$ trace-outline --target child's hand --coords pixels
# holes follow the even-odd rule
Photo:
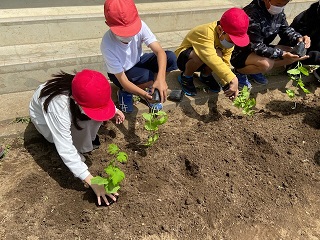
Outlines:
[[[116,124],[120,124],[124,122],[125,118],[124,114],[123,113],[123,112],[118,109],[117,109],[115,114],[115,118],[114,116],[116,123]]]
[[[95,193],[97,197],[97,201],[99,206],[100,206],[102,202],[101,203],[102,199],[106,204],[108,206],[110,205],[109,200],[108,202],[107,196],[114,202],[118,199],[115,197],[119,195],[118,193],[112,194],[107,194],[103,185],[93,184],[91,184],[91,179],[94,177],[90,174],[87,178],[86,176],[85,182],[90,185],[90,186]]]

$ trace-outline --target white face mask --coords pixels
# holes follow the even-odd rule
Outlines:
[[[228,49],[234,47],[234,43],[231,43],[225,39],[221,40],[220,41],[220,42],[223,47]],[[223,31],[222,34],[218,37],[220,38],[224,33]]]
[[[268,10],[268,11],[271,15],[275,15],[279,14],[284,10],[284,6],[282,7],[275,6],[270,4],[270,8],[266,10]]]
[[[115,35],[116,38],[120,41],[124,43],[128,43],[134,38],[132,37],[123,37]]]

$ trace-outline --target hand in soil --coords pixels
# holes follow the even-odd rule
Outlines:
[[[117,200],[116,196],[120,195],[117,193],[111,194],[107,194],[105,190],[104,185],[92,184],[91,183],[91,179],[94,177],[90,174],[87,178],[86,176],[85,182],[88,183],[96,195],[97,197],[97,201],[99,206],[101,206],[101,198],[103,199],[107,206],[108,206],[114,202],[118,201]],[[109,197],[110,202],[109,202],[107,197]],[[113,202],[110,201],[112,200]]]
[[[101,206],[101,198],[103,199],[107,206],[108,206],[114,202],[118,201],[117,200],[116,196],[120,195],[118,193],[112,194],[107,194],[103,185],[92,184],[91,187],[95,193],[97,197],[97,201],[99,206]],[[109,197],[109,201],[108,199]]]

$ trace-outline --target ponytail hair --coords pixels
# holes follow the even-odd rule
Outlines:
[[[69,97],[70,104],[70,108],[72,119],[72,121],[76,129],[80,130],[83,129],[79,126],[78,121],[79,120],[81,121],[90,120],[90,118],[83,114],[81,112],[79,107],[71,97],[72,95],[72,81],[75,75],[74,74],[70,74],[63,71],[61,71],[57,74],[53,74],[51,80],[48,80],[43,89],[41,90],[39,98],[47,97],[45,101],[44,102],[44,106],[43,106],[46,113],[48,111],[48,107],[50,103],[53,98],[59,95],[65,95]]]

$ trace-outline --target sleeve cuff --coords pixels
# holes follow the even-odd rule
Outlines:
[[[79,178],[83,181],[84,180],[86,180],[84,179],[90,175],[90,173],[87,169],[86,171],[82,173],[77,177]]]

